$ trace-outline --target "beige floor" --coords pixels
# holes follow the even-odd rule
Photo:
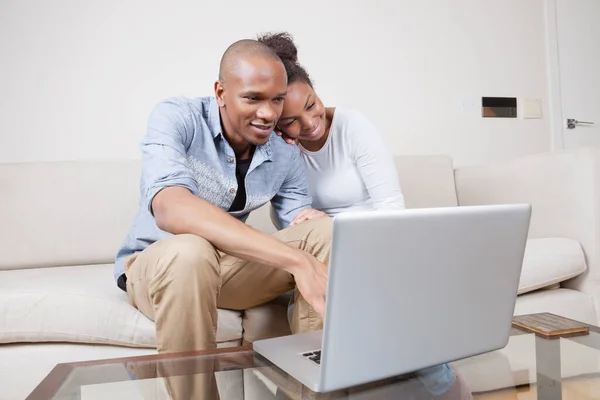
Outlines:
[[[600,400],[600,378],[575,378],[563,382],[563,400]],[[509,389],[482,394],[473,397],[477,400],[507,400],[511,399],[520,400],[537,400],[537,391],[535,386],[525,387]]]

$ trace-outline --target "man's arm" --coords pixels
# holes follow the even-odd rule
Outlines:
[[[231,216],[219,208],[195,196],[187,189],[180,187],[168,187],[157,194],[152,203],[158,225],[161,229],[176,234],[195,234],[204,238],[226,253],[231,254],[245,260],[255,261],[267,267],[279,268],[293,274],[298,289],[308,303],[322,316],[324,315],[327,280],[326,267],[312,255],[283,243],[272,236],[254,229]]]
[[[271,201],[272,211],[271,219],[278,229],[286,228],[302,210],[310,209],[312,203],[312,199],[309,192],[307,178],[304,163],[301,158],[299,149],[295,146],[289,165],[289,172],[277,193]]]
[[[152,206],[158,227],[164,231],[176,234],[194,234],[202,237],[224,252],[245,260],[258,262],[266,266],[283,269],[293,274],[306,263],[305,258],[308,254],[289,246],[270,235],[257,230],[231,216],[220,208],[202,199],[195,196],[186,188],[178,187],[168,187],[157,194],[152,202]]]

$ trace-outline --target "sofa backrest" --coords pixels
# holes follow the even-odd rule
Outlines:
[[[583,147],[526,156],[502,162],[492,163],[486,165],[461,167],[456,170],[457,192],[460,204],[464,206],[486,204],[529,203],[532,207],[532,213],[529,234],[529,238],[570,238],[580,243],[584,249],[589,267],[600,260],[600,215],[598,211],[600,203],[600,149],[596,147]],[[600,283],[600,274],[593,279]]]
[[[135,160],[103,161],[26,163],[0,164],[0,269],[5,269],[102,263],[112,263],[117,250],[129,229],[136,211],[139,194],[140,161]]]
[[[0,269],[7,269],[107,263],[112,263],[117,250],[129,230],[138,206],[141,165],[140,160],[105,160],[101,161],[80,161],[0,164]],[[457,206],[452,161],[448,156],[396,156],[395,160],[407,207]],[[268,207],[264,207],[252,213],[247,222],[259,229],[272,232],[274,228],[270,221]]]
[[[396,155],[394,159],[401,188],[405,198],[406,208],[450,207],[458,205],[454,177],[454,171],[452,158],[445,155]]]
[[[395,155],[394,160],[399,180],[407,208],[451,207],[458,205],[454,177],[453,161],[451,157],[444,155]],[[265,205],[252,213],[246,222],[257,229],[270,233],[275,232],[276,228],[271,222],[269,205]]]

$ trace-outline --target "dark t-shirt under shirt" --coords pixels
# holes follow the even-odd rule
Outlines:
[[[238,188],[236,196],[229,210],[231,212],[244,210],[246,201],[245,178],[250,165],[252,160],[252,158],[241,160],[237,160],[236,169],[236,177],[238,185]]]

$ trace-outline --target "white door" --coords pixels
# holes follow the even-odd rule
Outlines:
[[[553,105],[554,144],[556,148],[571,148],[583,146],[600,146],[600,0],[548,0],[548,12],[550,79],[550,87]]]

